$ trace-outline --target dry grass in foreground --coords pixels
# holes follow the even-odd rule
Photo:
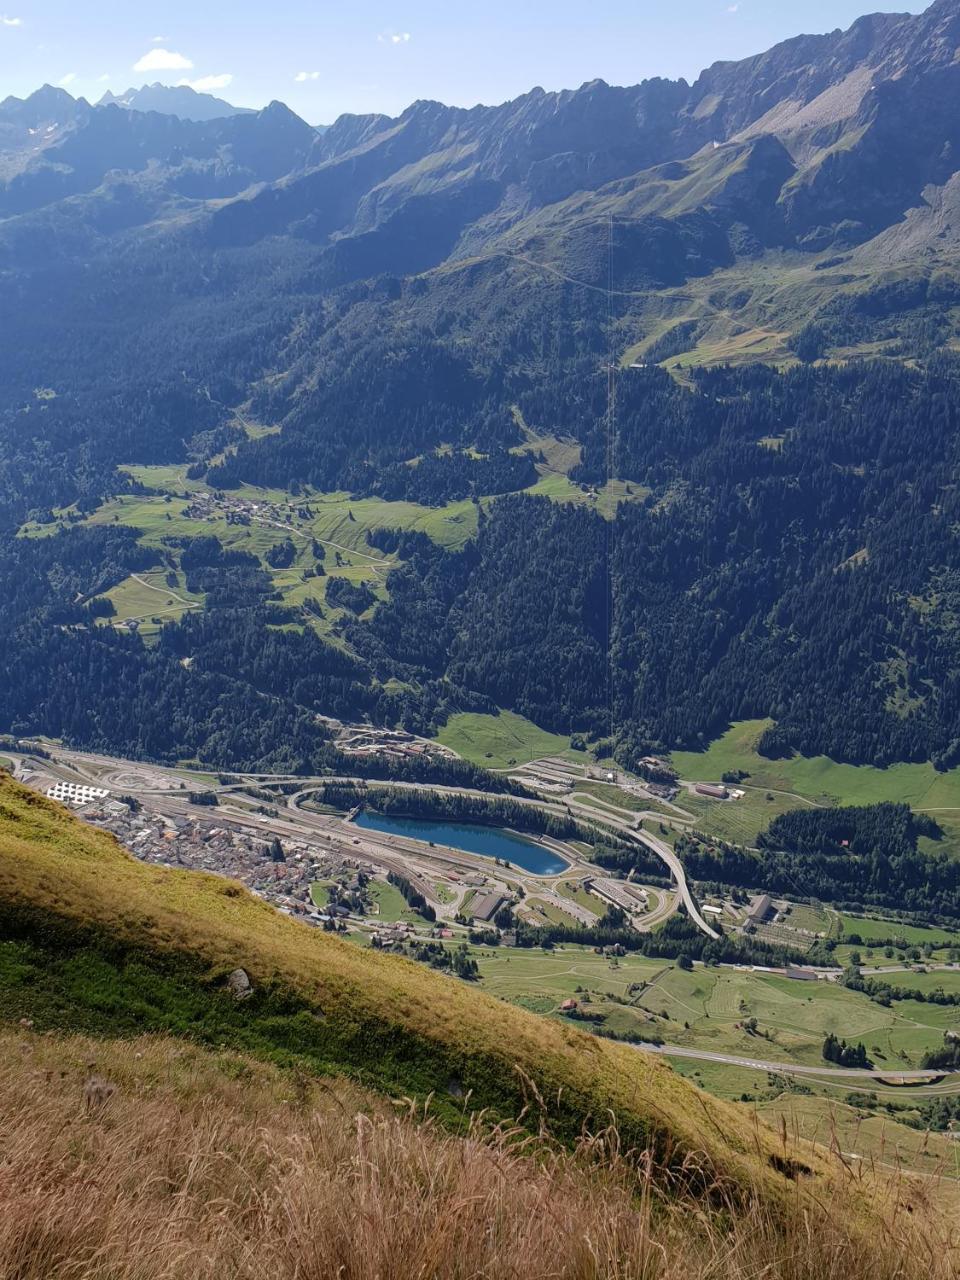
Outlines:
[[[885,1210],[885,1229],[866,1239],[851,1236],[842,1183],[832,1204],[787,1214],[779,1223],[759,1200],[733,1214],[667,1201],[653,1190],[657,1180],[617,1153],[614,1144],[595,1141],[570,1155],[547,1142],[501,1132],[487,1137],[465,1123],[463,1136],[449,1135],[354,1089],[278,1072],[232,1054],[211,1054],[180,1042],[157,1039],[105,1043],[77,1037],[60,1040],[26,1033],[0,1035],[0,1275],[6,1280],[185,1280],[207,1276],[250,1280],[424,1280],[428,1278],[608,1280],[947,1280],[958,1274],[945,1237],[939,1237],[914,1187],[903,1184]],[[84,1106],[84,1086],[93,1065],[117,1088],[103,1105]]]

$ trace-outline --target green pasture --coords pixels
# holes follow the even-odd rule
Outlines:
[[[678,806],[692,815],[693,827],[706,835],[749,847],[755,847],[759,835],[776,817],[797,807],[800,802],[796,798],[777,793],[748,789],[741,799],[721,801],[682,791],[675,801]]]
[[[814,933],[823,933],[829,935],[833,928],[835,917],[834,913],[822,907],[805,904],[793,904],[786,918],[786,923],[794,929],[805,930]]]
[[[704,970],[698,967],[692,973],[670,968],[641,995],[639,1004],[651,1012],[668,1015],[661,1033],[666,1042],[738,1056],[766,1058],[816,1066],[822,1063],[822,1041],[829,1032],[849,1041],[862,1041],[878,1067],[892,1069],[918,1065],[924,1052],[942,1044],[944,1031],[960,1022],[957,1009],[910,1002],[898,1003],[888,1010],[863,995],[832,983],[801,983],[777,975],[740,972],[732,969]],[[757,1032],[753,1034],[743,1029],[744,1020],[757,1018]]]
[[[424,924],[423,917],[409,908],[403,896],[395,886],[381,881],[371,881],[368,887],[368,894],[379,909],[370,916],[372,920],[387,923],[402,921],[415,924]]]
[[[114,617],[99,619],[100,625],[118,625],[132,621],[138,622],[141,633],[148,634],[158,631],[160,626],[166,622],[179,620],[190,608],[200,606],[203,597],[187,591],[182,573],[176,572],[177,585],[171,588],[166,579],[168,570],[151,570],[127,578],[105,594],[115,607]]]
[[[609,1030],[659,1036],[665,1043],[737,1056],[823,1066],[822,1043],[828,1032],[853,1042],[862,1041],[878,1068],[892,1072],[918,1066],[925,1051],[942,1045],[945,1031],[960,1027],[960,1008],[908,1001],[884,1008],[865,995],[828,982],[802,983],[777,975],[725,968],[684,971],[657,959],[627,955],[615,963],[584,948],[563,947],[553,951],[475,948],[483,987],[491,993],[544,1013],[555,1012],[564,999],[572,997],[601,1017]],[[742,1024],[755,1016],[758,1032],[751,1034]],[[646,984],[641,991],[630,991],[637,984]],[[936,975],[960,981],[958,975]]]
[[[329,901],[329,882],[315,882],[310,887],[310,895],[314,906],[321,910],[326,907]]]
[[[860,950],[869,945],[869,939],[884,941],[889,938],[901,939],[911,946],[922,946],[926,943],[950,942],[960,944],[960,933],[954,930],[932,926],[928,927],[903,923],[888,919],[856,916],[840,912],[831,912],[836,922],[834,935],[841,939],[846,935],[858,934],[863,940]]]
[[[472,947],[471,953],[478,961],[482,986],[490,993],[515,1002],[525,1003],[528,997],[549,999],[551,1009],[571,997],[580,999],[585,994],[578,987],[600,995],[626,996],[632,984],[650,981],[664,966],[664,962],[640,956],[622,956],[615,968],[609,959],[598,955],[588,948],[565,946],[550,952],[530,949]]]
[[[912,970],[901,972],[876,974],[876,980],[882,983],[921,991],[926,993],[940,989],[951,995],[960,995],[960,969],[954,970],[933,969],[927,972],[916,972]],[[960,1026],[960,1005],[953,1008],[950,1024],[956,1023]]]
[[[827,1147],[855,1154],[864,1160],[923,1173],[932,1176],[940,1175],[953,1179],[960,1177],[960,1162],[957,1142],[945,1134],[927,1133],[898,1121],[896,1115],[856,1106],[826,1097],[784,1092],[777,1097],[756,1103],[757,1114],[777,1128],[782,1120],[789,1132]],[[844,1097],[857,1096],[848,1092]]]
[[[575,787],[575,798],[590,803],[598,802],[606,806],[632,812],[653,811],[668,812],[654,800],[631,794],[611,784],[588,781],[577,781]]]
[[[750,775],[742,785],[754,789],[784,792],[820,804],[866,805],[887,801],[904,802],[919,810],[955,809],[960,817],[960,767],[940,774],[929,764],[899,764],[884,768],[838,763],[825,756],[770,760],[758,755],[755,748],[763,732],[772,721],[740,721],[702,752],[674,752],[672,759],[681,776],[690,781],[717,781],[725,771],[744,770]]]
[[[494,769],[504,769],[546,756],[554,756],[569,749],[569,738],[542,729],[523,717],[511,712],[502,711],[497,715],[474,713],[462,713],[452,716],[436,736],[438,741],[469,761]]]
[[[550,902],[535,897],[526,899],[524,904],[533,914],[535,918],[554,925],[569,926],[574,926],[578,923],[575,917],[562,910]]]

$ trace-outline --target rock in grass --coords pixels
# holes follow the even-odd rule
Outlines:
[[[227,986],[236,1001],[242,1001],[252,995],[253,989],[249,976],[244,969],[238,968],[231,972],[227,979]]]

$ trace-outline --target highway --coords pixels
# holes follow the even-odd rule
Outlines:
[[[689,916],[700,929],[714,940],[718,940],[720,936],[707,922],[702,915],[689,887],[681,861],[669,845],[628,822],[602,812],[595,807],[569,798],[565,803],[580,816],[597,818],[602,817],[606,825],[614,827],[619,833],[647,847],[665,863],[678,887],[680,895]]]
[[[778,1062],[723,1054],[709,1051],[670,1045],[641,1044],[638,1048],[665,1056],[707,1061],[785,1075],[800,1075],[833,1078],[849,1081],[858,1081],[862,1084],[875,1080],[931,1082],[940,1081],[952,1074],[945,1070],[928,1070],[914,1069],[906,1070],[874,1068],[870,1069],[811,1066],[796,1063]],[[960,1076],[956,1082],[960,1088]]]

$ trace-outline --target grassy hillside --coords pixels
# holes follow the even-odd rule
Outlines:
[[[867,805],[885,801],[907,802],[915,809],[935,811],[960,807],[960,768],[940,773],[930,764],[896,764],[885,768],[839,763],[824,756],[771,760],[759,755],[755,749],[759,740],[772,721],[740,721],[702,752],[674,752],[672,759],[682,778],[697,781],[717,781],[726,771],[743,770],[749,775],[745,787],[788,793],[820,804]]]
[[[437,734],[438,741],[454,750],[465,759],[488,768],[503,769],[543,757],[561,754],[569,748],[569,738],[540,728],[516,713],[501,711],[497,716],[468,712],[452,715]]]
[[[942,1046],[945,1032],[960,1025],[956,1007],[909,1001],[897,1002],[887,1009],[862,994],[833,983],[816,984],[815,989],[772,973],[741,972],[735,968],[682,970],[659,959],[633,955],[621,958],[615,968],[588,948],[568,948],[552,953],[512,952],[499,948],[473,948],[484,989],[539,1013],[557,1014],[562,1001],[574,997],[610,1030],[659,1038],[668,1044],[742,1057],[822,1066],[822,1042],[828,1033],[864,1041],[879,1068],[919,1067],[924,1053]],[[920,989],[960,991],[960,974],[941,970],[919,975],[911,973],[891,975],[889,981]],[[742,1024],[748,1016],[757,1018],[758,1031],[751,1033]]]
[[[286,918],[233,883],[210,876],[141,865],[107,835],[79,824],[61,809],[2,776],[0,780],[0,923],[3,933],[0,1008],[8,1017],[29,1016],[41,1024],[93,1031],[151,1029],[191,1033],[209,1041],[230,1042],[287,1061],[301,1058],[316,1070],[348,1072],[362,1082],[396,1093],[425,1095],[436,1090],[438,1109],[458,1113],[468,1091],[474,1104],[510,1118],[539,1095],[558,1132],[574,1135],[591,1115],[597,1123],[613,1112],[629,1144],[653,1142],[673,1163],[695,1149],[735,1180],[760,1178],[774,1186],[783,1181],[756,1152],[775,1158],[777,1146],[770,1134],[756,1135],[747,1115],[710,1104],[710,1123],[705,1126],[702,1100],[665,1065],[625,1046],[608,1043],[525,1013],[415,964],[353,946]],[[224,978],[238,966],[248,971],[255,996],[239,1005],[224,993]]]
[[[941,1239],[918,1224],[920,1202],[890,1207],[887,1222],[871,1241],[853,1243],[845,1219],[852,1193],[839,1187],[831,1212],[777,1217],[761,1199],[714,1215],[654,1195],[653,1177],[600,1142],[583,1142],[577,1152],[464,1123],[461,1134],[450,1134],[412,1106],[397,1109],[343,1080],[327,1082],[277,1069],[231,1051],[209,1051],[170,1038],[141,1036],[125,1041],[42,1035],[22,1029],[0,1034],[0,1090],[5,1176],[0,1182],[0,1274],[41,1280],[195,1280],[199,1276],[228,1276],[241,1280],[414,1280],[476,1277],[517,1280],[755,1280],[760,1276],[796,1280],[948,1280],[951,1259],[939,1250]],[[84,1088],[94,1069],[113,1092],[103,1105],[84,1109]]]

